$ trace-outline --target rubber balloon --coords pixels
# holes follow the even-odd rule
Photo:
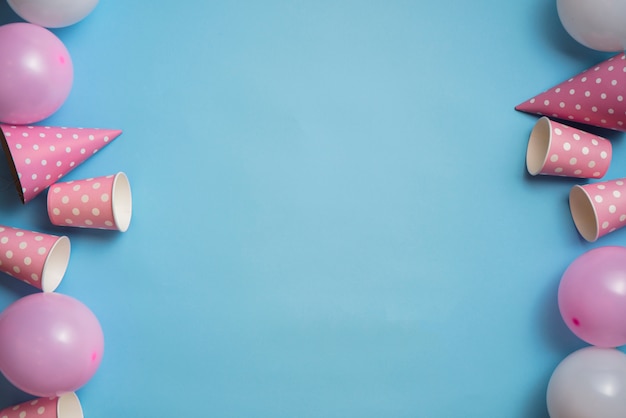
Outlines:
[[[102,358],[104,347],[104,340],[101,327],[95,315],[82,303],[71,297],[57,293],[36,293],[22,298],[7,307],[0,315],[0,371],[10,382],[23,391],[39,397],[56,396],[68,392],[72,392],[83,386],[93,375],[98,368]]]
[[[50,28],[56,28],[68,26],[77,23],[91,13],[99,1],[96,0],[7,0],[10,7],[21,17],[25,20],[31,23]]]
[[[601,347],[618,347],[626,344],[626,247],[608,246],[593,249],[584,253],[573,261],[566,270],[561,279],[558,292],[558,301],[560,312],[567,326],[580,338],[590,344]]]
[[[73,65],[68,51],[64,45],[52,32],[38,25],[20,22],[0,26],[0,96],[0,122],[11,124],[28,124],[40,121],[50,116],[60,108],[69,95],[73,81]]]
[[[557,9],[560,20],[566,30],[576,41],[589,48],[601,51],[610,52],[623,51],[626,47],[626,2],[622,0],[557,0]]]
[[[548,384],[547,393],[547,405],[550,418],[621,418],[626,417],[626,355],[617,349],[593,347],[587,347],[574,352],[566,357],[555,369]]]

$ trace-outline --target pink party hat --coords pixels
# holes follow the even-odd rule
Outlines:
[[[625,53],[621,53],[599,64],[584,71],[578,75],[516,106],[516,110],[609,129],[621,131],[626,131],[626,57]]]
[[[30,201],[49,186],[54,183],[90,157],[123,132],[119,130],[32,126],[15,126],[0,124],[0,140],[10,164],[18,192],[23,203]]]
[[[69,392],[58,397],[43,398],[39,398],[24,402],[20,404],[0,410],[0,417],[5,418],[26,418],[30,417],[47,418],[83,418],[83,412],[79,399],[74,392]]]

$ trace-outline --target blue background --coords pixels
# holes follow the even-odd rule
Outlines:
[[[96,375],[78,392],[87,418],[121,416],[306,417],[546,417],[545,390],[552,371],[566,355],[585,345],[566,329],[557,310],[556,293],[561,274],[576,257],[595,246],[626,244],[626,230],[617,231],[591,245],[579,236],[568,213],[567,194],[577,180],[529,177],[524,166],[527,138],[537,117],[513,111],[515,105],[611,56],[579,46],[560,25],[554,0],[500,1],[281,1],[267,0],[162,2],[102,0],[92,14],[74,26],[54,30],[73,56],[75,75],[73,91],[61,110],[40,124],[123,129],[123,135],[66,177],[71,180],[126,171],[133,190],[134,215],[126,233],[53,227],[47,219],[44,194],[22,206],[5,163],[0,164],[0,224],[70,236],[73,251],[66,276],[57,291],[80,299],[99,317],[106,337],[105,357]],[[614,142],[614,158],[606,179],[626,176],[624,140],[622,133],[597,131]],[[7,276],[1,276],[0,308],[35,290]],[[32,398],[0,379],[0,408]],[[21,21],[2,0],[0,23]]]

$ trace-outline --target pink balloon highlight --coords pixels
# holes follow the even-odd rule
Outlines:
[[[626,225],[626,179],[618,179],[598,183],[574,186],[570,191],[569,198],[569,204],[572,217],[576,227],[581,235],[588,241],[593,242],[599,238]]]
[[[0,226],[0,271],[31,285],[45,292],[51,292],[55,290],[62,280],[68,266],[71,246],[68,237],[51,235],[5,226]]]
[[[57,183],[52,186],[49,191],[47,204],[50,221],[55,225],[116,230],[124,232],[128,229],[132,214],[132,199],[130,186],[127,176],[121,172],[114,175]]]
[[[58,397],[48,397],[40,398],[25,402],[0,410],[0,417],[5,418],[27,418],[31,417],[46,418],[83,418],[83,414],[82,407],[78,398],[74,392],[69,392]]]
[[[34,293],[19,299],[7,307],[0,315],[0,370],[7,380],[20,390],[38,397],[57,396],[76,391],[87,383],[97,371],[102,360],[104,349],[104,339],[102,329],[98,320],[91,310],[81,302],[69,296],[58,293]]]
[[[52,115],[63,105],[70,93],[73,82],[73,65],[68,51],[62,42],[52,32],[38,25],[20,22],[0,26],[0,96],[0,122],[15,124],[26,124],[38,122]]]
[[[593,67],[522,103],[515,107],[516,110],[529,113],[620,131],[626,131],[626,54],[621,53]]]
[[[578,257],[568,266],[561,279],[558,292],[558,304],[563,320],[573,333],[586,342],[595,346],[607,348],[618,347],[626,344],[626,247],[608,246],[590,250]]]
[[[27,203],[43,191],[93,155],[120,135],[123,131],[108,129],[54,127],[40,126],[13,126],[0,124],[0,140],[8,157],[18,192],[23,203]]]
[[[583,178],[600,178],[604,176],[609,168],[612,156],[612,145],[609,140],[551,120],[546,117],[542,117],[537,122],[531,133],[527,149],[526,162],[528,172],[532,175],[550,175]]]

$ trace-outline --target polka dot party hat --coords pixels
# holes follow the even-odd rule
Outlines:
[[[621,53],[599,64],[584,71],[578,75],[516,106],[516,110],[604,128],[626,132],[626,61],[625,53]]]
[[[78,398],[74,392],[69,392],[58,397],[42,398],[35,399],[0,410],[0,417],[5,418],[26,418],[30,417],[47,418],[82,418],[83,414],[82,407]]]
[[[15,126],[0,124],[0,140],[10,164],[17,190],[23,203],[27,203],[48,187],[71,171],[121,134],[120,130],[32,126]]]

